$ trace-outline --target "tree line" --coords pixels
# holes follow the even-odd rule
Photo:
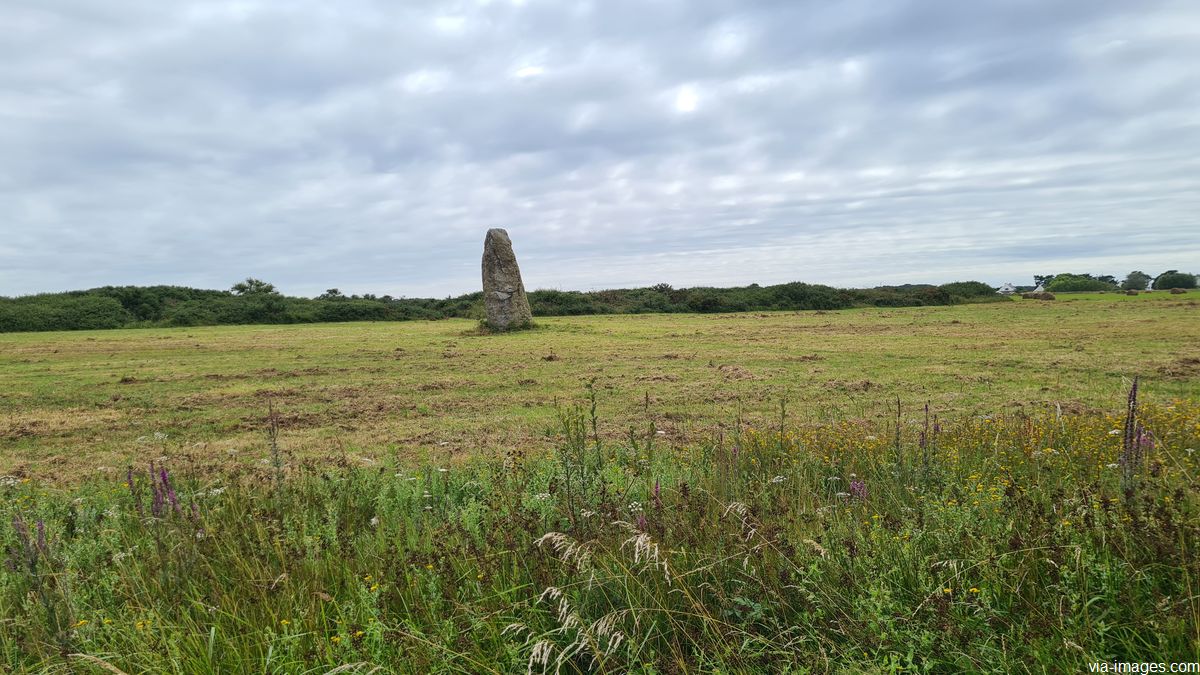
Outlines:
[[[1067,273],[1052,275],[1034,275],[1034,284],[1049,292],[1062,292],[1132,290],[1139,291],[1151,288],[1158,290],[1167,290],[1175,288],[1192,289],[1197,288],[1197,276],[1171,269],[1153,277],[1141,271],[1132,271],[1121,281],[1110,275],[1094,276],[1090,274],[1077,274]]]
[[[271,284],[251,277],[224,291],[171,286],[109,286],[81,291],[0,298],[0,332],[105,329],[111,328],[364,321],[399,321],[420,319],[483,318],[482,293],[477,292],[443,299],[398,298],[387,295],[346,295],[333,288],[314,298],[284,296]],[[536,290],[528,294],[534,316],[697,312],[704,313],[785,310],[829,310],[863,306],[902,307],[1002,300],[993,287],[981,282],[968,281],[939,285],[884,286],[868,289],[842,289],[798,282],[767,286],[674,288],[667,283],[641,288],[589,291]]]

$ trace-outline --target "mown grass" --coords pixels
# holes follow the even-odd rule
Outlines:
[[[1061,407],[1065,410],[1102,409],[1121,394],[1123,375],[1142,374],[1150,396],[1162,401],[1195,394],[1200,373],[1200,306],[1195,295],[1156,293],[1133,296],[1114,294],[1063,294],[1054,302],[1020,301],[945,307],[708,315],[639,315],[539,319],[539,329],[508,335],[480,335],[471,321],[453,321],[127,330],[0,335],[0,473],[73,481],[98,472],[119,473],[128,462],[143,465],[160,454],[221,457],[229,464],[252,464],[264,458],[260,436],[269,396],[278,403],[289,445],[300,456],[325,459],[345,456],[363,465],[388,458],[433,455],[448,462],[516,446],[532,451],[551,451],[555,403],[576,396],[580,381],[595,378],[611,435],[648,418],[643,406],[649,396],[650,414],[671,443],[687,443],[715,435],[731,416],[766,424],[781,397],[792,401],[798,421],[887,417],[885,402],[898,398],[910,409],[929,401],[944,414],[963,416]],[[171,436],[164,450],[144,441],[157,432]]]
[[[1123,397],[1107,400],[1109,412],[1040,411],[938,416],[903,405],[860,417],[818,421],[778,400],[770,419],[751,425],[736,419],[706,440],[674,444],[656,428],[649,402],[642,421],[616,430],[601,417],[607,391],[592,387],[578,404],[557,409],[551,454],[511,446],[504,455],[478,454],[458,463],[317,461],[290,454],[286,429],[267,460],[253,465],[189,463],[178,457],[152,470],[139,463],[129,479],[99,477],[69,489],[11,477],[1,489],[6,565],[0,579],[0,659],[13,671],[168,672],[445,672],[1073,672],[1092,661],[1200,661],[1200,582],[1196,448],[1200,448],[1200,402],[1191,397],[1142,406],[1145,456],[1122,487]],[[149,438],[147,453],[172,439]]]

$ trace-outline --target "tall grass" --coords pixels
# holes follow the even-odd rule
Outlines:
[[[1122,416],[1055,414],[940,420],[898,418],[883,428],[858,420],[794,427],[782,406],[778,428],[731,428],[710,442],[671,448],[649,423],[620,443],[605,439],[592,390],[587,401],[561,411],[558,453],[529,457],[520,449],[453,467],[300,465],[286,460],[286,437],[278,438],[271,464],[240,471],[168,464],[132,470],[127,483],[102,479],[66,492],[7,476],[0,491],[6,564],[0,576],[0,660],[11,671],[204,673],[209,672],[590,672],[1069,671],[1100,660],[1151,661],[1198,660],[1200,637],[1196,447],[1200,449],[1200,401],[1136,408],[1142,431],[1136,480],[1131,480]]]

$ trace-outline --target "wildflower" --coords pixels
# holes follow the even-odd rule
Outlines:
[[[79,628],[85,626],[90,622],[86,619],[81,619],[73,624],[72,628]]]
[[[425,569],[428,570],[433,570],[433,566],[432,563],[428,563],[425,565]]]
[[[868,496],[868,491],[864,481],[856,479],[850,482],[849,490],[852,496],[857,499],[866,500]]]
[[[357,638],[361,638],[364,634],[365,636],[365,631],[359,630],[354,633],[354,637]]]
[[[1120,467],[1118,463],[1110,463],[1104,466],[1106,466],[1106,468],[1113,469]]]
[[[948,587],[944,587],[946,588],[943,588],[943,593],[946,594],[950,594],[953,592],[952,588]]]
[[[102,623],[105,625],[109,625],[113,623],[112,619],[110,618],[104,618]]]
[[[369,523],[371,527],[376,527],[378,526],[380,521],[378,517],[379,516],[374,516],[369,522]]]
[[[330,638],[331,643],[335,645],[339,644],[341,640],[341,637],[335,635]]]
[[[769,481],[773,484],[784,483],[785,477],[781,475],[776,475]]]
[[[371,593],[372,592],[376,592],[379,588],[379,584],[373,584],[370,588]]]
[[[840,498],[847,498],[851,496],[850,493],[844,492],[839,492],[834,495]]]
[[[280,625],[285,627],[291,624],[290,620],[286,619],[283,619],[280,621]]]
[[[648,522],[644,514],[639,512],[637,522],[637,527],[640,531],[645,532],[648,528]]]
[[[970,587],[969,592],[973,594],[977,594],[980,593],[980,589],[976,587]]]

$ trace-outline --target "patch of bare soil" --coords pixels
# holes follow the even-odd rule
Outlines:
[[[754,374],[742,367],[734,365],[725,364],[717,366],[717,370],[726,381],[745,380],[754,380],[759,379]]]
[[[1158,372],[1164,376],[1173,379],[1188,379],[1200,375],[1200,358],[1192,357],[1182,357],[1177,359],[1173,362],[1159,367]]]

